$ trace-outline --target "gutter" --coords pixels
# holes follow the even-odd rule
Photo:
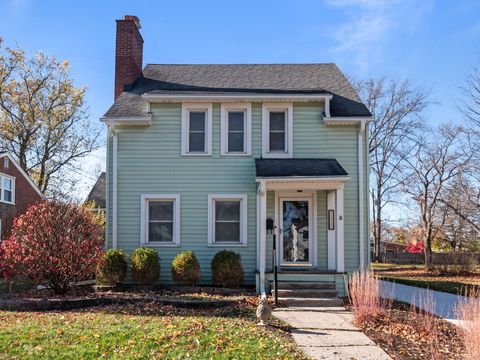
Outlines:
[[[256,95],[248,94],[172,94],[153,94],[146,93],[141,96],[142,98],[149,102],[171,102],[194,101],[199,101],[212,100],[225,102],[232,101],[263,101],[267,100],[288,101],[312,101],[325,100],[325,112],[329,117],[330,101],[334,95],[330,94],[260,94]]]

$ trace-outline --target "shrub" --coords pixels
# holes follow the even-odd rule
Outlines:
[[[142,284],[151,284],[158,280],[160,273],[160,268],[159,257],[156,249],[141,247],[134,250],[131,256],[132,277],[135,282]]]
[[[472,291],[466,293],[465,299],[461,302],[457,309],[458,318],[462,321],[462,329],[459,329],[465,348],[465,360],[476,360],[480,359],[480,291]]]
[[[354,315],[354,321],[356,325],[361,325],[378,316],[384,314],[388,303],[381,299],[379,281],[370,271],[361,271],[353,273],[349,283],[349,293]]]
[[[193,251],[185,251],[180,253],[173,259],[172,264],[172,276],[173,280],[179,284],[184,285],[195,285],[199,283],[201,274],[200,267],[197,257]]]
[[[213,280],[214,285],[225,287],[232,287],[236,288],[240,286],[244,279],[244,272],[241,263],[241,258],[239,254],[232,251],[224,250],[217,253],[212,260],[211,265],[212,274]]]
[[[97,265],[96,270],[96,279],[99,284],[110,285],[115,285],[123,282],[125,278],[126,273],[127,269],[127,258],[123,251],[121,250],[110,249],[102,256]]]
[[[9,278],[18,277],[32,281],[36,285],[42,284],[50,288],[57,294],[64,294],[73,286],[79,282],[93,277],[97,263],[103,253],[102,248],[103,244],[97,227],[90,212],[80,206],[56,202],[43,201],[30,206],[26,213],[15,219],[10,237],[1,243],[0,248],[3,273]]]
[[[406,246],[406,251],[409,253],[416,253],[420,254],[424,253],[424,242],[420,241],[419,242],[413,243],[408,243]]]

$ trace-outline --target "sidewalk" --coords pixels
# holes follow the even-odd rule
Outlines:
[[[380,280],[381,293],[383,297],[392,298],[392,293],[395,300],[402,301],[410,304],[414,303],[415,306],[420,307],[420,299],[426,299],[430,291],[435,302],[435,307],[434,314],[457,325],[461,325],[457,319],[456,321],[455,311],[456,305],[466,298],[462,296],[411,286]]]
[[[377,345],[362,332],[352,324],[353,314],[342,307],[338,306],[336,307],[297,308],[280,308],[273,311],[274,316],[292,326],[292,335],[295,341],[306,355],[315,359],[332,360],[343,360],[347,359],[358,360],[391,360],[391,358]]]

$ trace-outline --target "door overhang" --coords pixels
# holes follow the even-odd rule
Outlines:
[[[279,177],[275,178],[267,177],[256,177],[256,182],[263,182],[267,191],[272,190],[334,190],[339,188],[343,188],[345,182],[350,180],[350,176],[338,176],[336,177]]]

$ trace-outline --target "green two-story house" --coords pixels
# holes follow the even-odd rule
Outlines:
[[[335,64],[211,64],[206,65],[142,64],[143,41],[138,18],[126,15],[117,25],[114,103],[101,120],[108,126],[107,179],[107,247],[123,249],[128,252],[140,246],[156,248],[161,260],[161,283],[172,283],[170,265],[173,258],[180,250],[194,250],[201,264],[202,284],[211,284],[210,261],[219,250],[228,249],[240,253],[245,274],[245,285],[255,285],[258,292],[264,295],[271,286],[274,257],[278,266],[279,282],[331,282],[340,294],[344,292],[345,275],[368,264],[369,251],[368,188],[368,125],[371,115],[348,81]]]

